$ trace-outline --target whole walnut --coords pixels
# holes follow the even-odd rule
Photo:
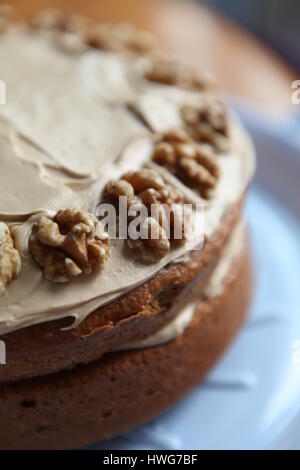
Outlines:
[[[212,191],[215,187],[219,176],[219,169],[216,158],[212,150],[207,146],[196,143],[192,139],[188,134],[180,129],[171,131],[165,133],[155,147],[152,158],[155,163],[166,168],[186,185],[193,189],[197,190],[202,197],[206,199],[210,198]]]
[[[146,214],[145,220],[142,221],[140,229],[140,236],[134,239],[128,231],[127,244],[130,248],[139,252],[142,259],[151,262],[160,260],[168,253],[174,240],[172,236],[175,232],[175,227],[179,228],[178,232],[182,237],[181,242],[185,241],[184,236],[182,210],[183,196],[179,190],[172,186],[166,183],[157,171],[143,167],[142,169],[125,173],[119,180],[111,181],[107,184],[104,193],[104,200],[113,203],[118,209],[118,203],[121,203],[121,197],[127,197],[126,204],[128,211],[128,227],[134,218],[129,210],[138,211],[142,206],[145,210]]]
[[[70,281],[71,278],[79,275],[82,273],[89,274],[98,270],[105,264],[109,256],[109,237],[98,220],[93,214],[72,209],[59,210],[53,218],[46,216],[40,217],[33,227],[29,242],[29,248],[35,260],[43,270],[44,275],[47,279],[56,283],[64,283]]]

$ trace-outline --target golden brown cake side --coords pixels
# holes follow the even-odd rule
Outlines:
[[[1,384],[0,395],[0,449],[65,449],[79,447],[123,433],[163,412],[177,401],[194,386],[202,380],[230,342],[243,322],[249,303],[251,288],[251,280],[248,248],[247,247],[235,262],[227,276],[222,292],[216,297],[199,303],[192,322],[185,332],[169,343],[151,348],[108,354],[103,358],[89,365],[79,366],[72,370],[39,378],[19,381],[13,384]]]

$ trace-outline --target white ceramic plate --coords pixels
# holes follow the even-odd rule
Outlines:
[[[291,130],[294,125],[289,122],[286,126],[272,123],[256,112],[242,106],[237,110],[254,138],[258,155],[258,165],[257,174],[247,203],[247,216],[252,235],[256,277],[255,297],[248,321],[229,351],[203,384],[199,386],[176,406],[157,419],[119,438],[91,447],[101,449],[246,449],[276,447],[287,448],[300,448],[300,420],[296,416],[300,408],[300,190],[300,146],[296,142],[296,135]],[[299,339],[298,356],[296,346]]]

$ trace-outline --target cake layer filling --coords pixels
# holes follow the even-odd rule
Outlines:
[[[138,169],[149,161],[153,147],[154,131],[158,133],[181,123],[179,105],[195,100],[198,95],[192,92],[146,82],[131,63],[117,54],[91,50],[81,56],[68,54],[57,47],[52,35],[15,28],[1,35],[0,45],[1,79],[6,83],[7,101],[0,109],[0,134],[1,156],[0,189],[0,220],[9,224],[23,263],[21,275],[9,285],[0,299],[0,335],[28,326],[67,317],[74,317],[73,328],[96,309],[109,303],[150,279],[164,267],[180,258],[188,252],[185,246],[171,250],[162,260],[149,264],[142,263],[136,256],[129,257],[124,249],[124,240],[111,241],[111,254],[107,264],[101,272],[88,276],[82,275],[65,285],[54,284],[45,279],[40,268],[33,259],[28,249],[28,240],[34,222],[42,215],[53,215],[58,209],[68,207],[93,212],[97,206],[104,185],[112,178],[117,178],[127,170]],[[254,155],[250,138],[233,116],[230,121],[231,131],[231,151],[218,156],[220,177],[213,199],[205,204],[205,235],[208,240],[215,234],[223,218],[234,206],[244,193],[254,170]],[[173,177],[172,182],[182,190],[187,201],[204,203],[203,199]],[[115,76],[115,82],[111,83],[110,76]]]

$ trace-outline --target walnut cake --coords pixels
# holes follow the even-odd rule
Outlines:
[[[41,11],[29,25],[11,18],[10,11],[0,11],[0,79],[6,84],[6,105],[0,105],[0,338],[6,345],[7,363],[0,366],[0,449],[62,449],[77,448],[118,435],[156,416],[173,404],[205,377],[235,335],[244,320],[249,303],[251,288],[250,258],[243,212],[244,199],[254,171],[255,157],[251,140],[238,119],[222,101],[212,80],[197,67],[165,54],[152,36],[127,24],[113,25],[96,23],[91,19],[55,11]],[[190,206],[189,218],[197,206],[203,209],[203,241],[190,241],[190,233],[199,229],[192,223],[186,224],[185,207]],[[115,236],[107,229],[105,207],[109,207],[115,215]],[[137,225],[135,215],[143,207],[144,217]],[[137,227],[141,235],[137,238],[130,230]]]

